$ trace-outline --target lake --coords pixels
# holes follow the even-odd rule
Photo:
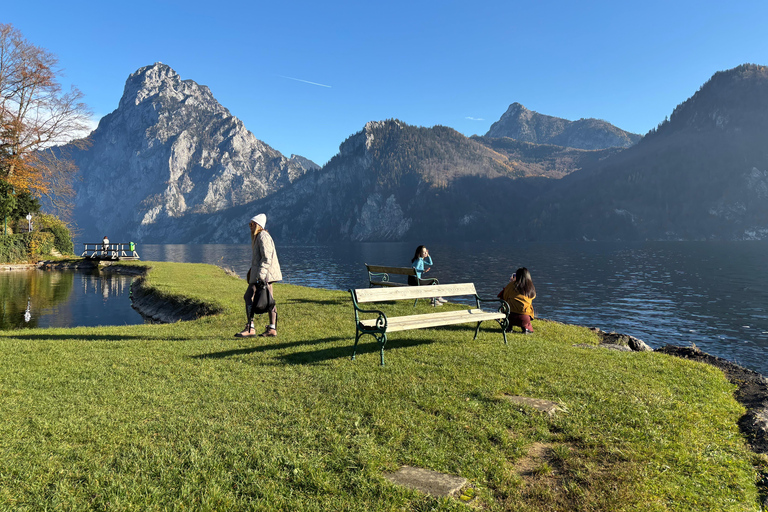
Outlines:
[[[531,272],[538,294],[534,304],[539,317],[562,322],[594,327],[636,336],[655,348],[668,344],[687,345],[694,343],[704,351],[737,362],[768,376],[765,352],[768,347],[768,242],[664,242],[628,243],[605,242],[504,244],[484,243],[436,244],[427,246],[435,264],[428,275],[439,279],[441,283],[474,282],[481,295],[495,297],[517,267],[526,266]],[[392,266],[408,266],[415,250],[415,244],[397,243],[342,243],[332,246],[280,244],[279,239],[276,243],[285,283],[342,290],[368,285],[364,263]],[[250,261],[250,244],[237,245],[141,245],[139,251],[143,260],[211,263],[232,268],[244,278]]]
[[[143,317],[131,307],[130,288],[132,277],[113,274],[100,274],[95,271],[55,271],[30,270],[0,272],[0,330],[34,328],[111,325],[129,325],[145,323]]]

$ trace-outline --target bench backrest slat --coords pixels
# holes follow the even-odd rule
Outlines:
[[[416,269],[412,267],[395,267],[381,266],[371,265],[365,264],[369,272],[378,273],[383,273],[403,275],[416,275]]]
[[[371,288],[357,289],[353,290],[358,303],[427,298],[441,296],[451,296],[476,295],[475,287],[473,283],[460,283],[458,284],[432,285],[418,286],[411,286],[388,288]]]

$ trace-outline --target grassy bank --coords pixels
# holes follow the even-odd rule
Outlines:
[[[588,329],[537,321],[534,336],[510,335],[506,347],[495,324],[487,323],[475,342],[471,325],[394,333],[386,349],[387,367],[380,367],[374,339],[364,337],[355,362],[349,360],[354,334],[352,307],[347,293],[285,285],[275,286],[280,318],[278,339],[234,339],[233,334],[242,328],[244,282],[208,265],[153,263],[147,282],[165,296],[185,296],[222,308],[222,315],[174,324],[0,332],[0,509],[209,510],[247,509],[264,510],[759,510],[754,461],[735,425],[743,410],[732,398],[733,387],[714,368],[653,353],[628,353],[574,347],[598,342]],[[468,506],[455,499],[429,497],[388,483],[382,476],[406,464],[467,477],[477,496]],[[554,400],[565,410],[551,418],[504,400],[506,394]],[[403,315],[413,311],[411,302],[384,306]],[[423,300],[416,311],[429,310]]]

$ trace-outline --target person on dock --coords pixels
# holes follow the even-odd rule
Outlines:
[[[108,256],[109,243],[110,243],[108,238],[106,235],[103,237],[102,244],[102,252],[104,257]]]
[[[508,317],[509,323],[507,329],[508,332],[512,332],[512,328],[516,326],[521,328],[524,334],[533,333],[531,321],[534,317],[534,310],[532,303],[536,296],[535,288],[530,273],[527,268],[523,267],[518,269],[510,278],[509,284],[497,295],[509,304],[510,310]]]
[[[273,239],[265,229],[267,217],[264,213],[254,216],[249,223],[249,229],[251,237],[252,253],[252,259],[250,268],[247,273],[248,288],[244,296],[247,321],[243,331],[234,336],[239,337],[247,337],[256,336],[253,320],[252,307],[259,287],[266,287],[274,298],[272,284],[283,279]],[[269,323],[259,337],[277,337],[277,310],[275,305],[269,312]]]
[[[412,266],[416,271],[416,276],[408,276],[408,283],[410,286],[427,285],[431,285],[436,283],[437,279],[430,279],[422,278],[422,275],[430,271],[433,264],[431,257],[428,250],[424,245],[420,245],[416,249],[414,256],[412,259]],[[441,306],[447,301],[441,297],[432,299],[432,306]]]

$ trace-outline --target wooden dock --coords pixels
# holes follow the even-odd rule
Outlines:
[[[84,250],[81,256],[89,259],[108,260],[136,260],[141,259],[136,251],[136,245],[134,242],[124,243],[114,243],[104,244],[100,242],[98,243],[84,243]]]

